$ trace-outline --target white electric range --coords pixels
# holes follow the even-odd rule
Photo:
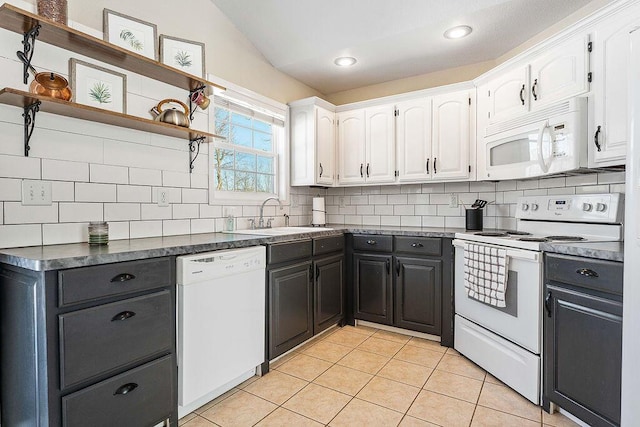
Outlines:
[[[455,349],[534,403],[539,404],[541,392],[541,374],[543,267],[542,244],[548,242],[576,242],[621,241],[623,237],[623,194],[606,194],[565,195],[559,196],[528,196],[519,198],[516,211],[516,230],[504,230],[456,233],[454,242],[455,250]],[[506,307],[499,308],[468,297],[464,284],[464,267],[465,245],[473,243],[505,249],[508,263],[508,276],[506,292]]]

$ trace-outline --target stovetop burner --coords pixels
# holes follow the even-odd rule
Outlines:
[[[522,231],[512,230],[508,230],[507,229],[506,234],[513,236],[529,236],[533,234],[531,233]]]
[[[523,237],[515,239],[519,241],[530,242],[546,242],[550,240],[548,238],[536,237]]]
[[[493,237],[506,237],[509,235],[505,232],[479,232],[474,234],[478,236]]]
[[[546,239],[554,241],[579,241],[586,240],[584,237],[576,236],[547,236]]]

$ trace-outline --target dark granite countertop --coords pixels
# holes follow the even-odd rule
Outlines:
[[[542,251],[562,254],[579,256],[620,262],[624,262],[624,242],[592,242],[580,243],[576,242],[566,243],[545,243],[541,244]]]
[[[277,236],[249,235],[234,233],[213,233],[110,241],[108,246],[90,246],[86,243],[27,247],[0,249],[0,262],[36,271],[45,271],[94,265],[166,256],[191,254],[211,251],[246,247],[286,241],[351,233],[398,235],[426,237],[454,237],[455,233],[464,230],[453,228],[390,227],[370,226],[328,225],[333,230],[322,230]]]

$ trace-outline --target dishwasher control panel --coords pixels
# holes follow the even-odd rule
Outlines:
[[[256,246],[247,248],[224,250],[193,255],[183,256],[177,258],[177,271],[178,285],[187,285],[214,278],[247,272],[266,268],[266,248],[263,246]]]

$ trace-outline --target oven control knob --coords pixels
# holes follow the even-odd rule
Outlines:
[[[584,210],[582,211],[588,212],[592,211],[593,207],[594,206],[590,203],[583,203],[582,209]]]
[[[601,212],[605,212],[607,208],[607,205],[603,203],[597,203],[596,206],[596,211]]]
[[[528,203],[524,203],[521,205],[521,209],[524,211],[525,211],[529,210],[529,206],[530,207]]]
[[[535,203],[532,203],[531,206],[531,210],[533,211],[537,211],[539,207],[539,205]]]

